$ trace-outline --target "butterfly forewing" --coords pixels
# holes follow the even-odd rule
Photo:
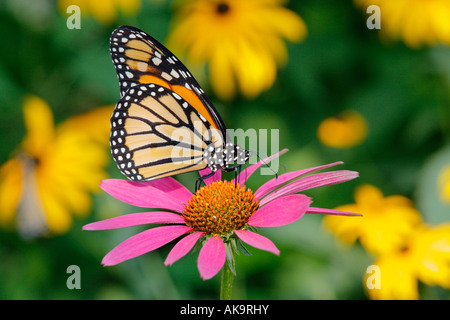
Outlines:
[[[175,92],[184,99],[192,106],[215,128],[221,131],[222,135],[226,135],[225,125],[211,102],[197,82],[184,65],[166,48],[156,40],[146,33],[134,27],[128,26],[121,26],[112,33],[110,41],[110,50],[119,80],[121,96],[124,96],[129,89],[134,86],[145,83],[151,83],[160,85]]]

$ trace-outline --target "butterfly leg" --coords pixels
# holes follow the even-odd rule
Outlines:
[[[238,182],[240,182],[240,176],[242,168],[242,166],[243,165],[239,164],[234,167],[235,168],[234,173],[235,171],[235,187],[236,187]]]
[[[195,192],[201,188],[202,182],[204,182],[204,180],[209,178],[213,176],[215,173],[216,172],[211,172],[211,173],[201,177],[196,180],[195,185]]]
[[[235,177],[234,182],[235,180],[235,186],[237,186],[237,184],[240,180],[240,176],[242,168],[242,164],[237,164],[237,165],[224,169],[224,171],[229,172],[235,171]]]
[[[193,193],[196,193],[200,188],[203,181],[203,178],[201,177],[197,179],[195,183],[195,192]]]

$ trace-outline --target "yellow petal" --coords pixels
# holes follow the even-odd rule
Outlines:
[[[107,145],[109,141],[110,127],[110,118],[114,110],[114,106],[110,105],[97,108],[89,112],[80,115],[74,116],[70,118],[59,124],[57,130],[57,134],[63,134],[67,131],[84,133],[88,135],[90,139],[92,138],[93,140],[102,144]]]
[[[365,119],[362,115],[355,111],[347,110],[338,117],[336,118],[333,117],[323,120],[320,124],[317,131],[318,138],[324,145],[336,148],[347,148],[355,146],[361,143],[365,138],[367,134],[367,124]]]
[[[439,40],[447,44],[450,44],[450,3],[448,2],[436,1],[434,2],[430,2],[430,12],[432,12],[431,22],[433,25],[433,29],[436,36]]]
[[[132,15],[136,14],[139,10],[141,6],[141,1],[139,0],[116,0],[118,9],[126,15]]]
[[[228,53],[231,49],[225,46],[223,49],[224,50],[216,51],[210,62],[210,71],[211,83],[215,92],[219,97],[223,99],[228,100],[234,96],[236,90],[234,77],[232,71],[231,62]]]
[[[450,223],[444,223],[435,227],[425,229],[415,237],[412,248],[414,251],[417,262],[417,270],[419,278],[421,281],[429,285],[439,285],[450,289]]]
[[[12,225],[19,203],[22,191],[23,172],[21,164],[18,159],[11,159],[1,166],[0,171],[0,224],[3,226]]]
[[[340,240],[347,244],[353,244],[357,239],[360,235],[360,225],[365,222],[360,219],[346,219],[342,217],[330,215],[324,216],[323,222],[324,226],[334,233]],[[361,208],[354,204],[350,204],[337,207],[336,210],[348,212],[361,213],[360,210]]]
[[[79,7],[82,14],[84,14],[87,12],[88,8],[86,1],[90,1],[88,0],[58,0],[58,5],[59,9],[63,16],[67,15],[67,8],[72,5],[75,5]]]
[[[305,39],[307,35],[307,28],[305,23],[302,18],[292,11],[282,7],[278,6],[269,6],[261,10],[259,10],[257,15],[252,15],[260,21],[269,32],[272,32],[287,39],[288,40],[294,42],[299,42]]]
[[[101,23],[105,25],[107,25],[111,23],[116,19],[117,15],[116,9],[114,3],[114,1],[108,0],[98,0],[94,1],[89,1],[89,13],[93,16]]]
[[[272,57],[271,58],[266,50],[260,49],[259,51],[258,46],[253,46],[242,38],[240,42],[236,38],[236,51],[239,52],[239,58],[235,60],[233,65],[237,80],[243,94],[248,98],[253,98],[271,85],[275,79],[276,73],[276,67],[275,62]]]
[[[43,207],[50,232],[57,234],[62,234],[68,231],[72,224],[72,218],[66,206],[62,202],[56,195],[51,184],[47,182],[42,179],[38,179],[38,188],[41,201]]]
[[[415,271],[410,262],[408,255],[400,254],[392,254],[384,256],[376,261],[375,261],[374,265],[379,267],[380,275],[380,288],[369,289],[367,285],[368,274],[365,275],[364,284],[368,294],[371,299],[382,300],[417,300],[419,297],[417,277],[415,277]]]
[[[43,100],[34,96],[26,97],[23,107],[25,126],[27,131],[27,135],[22,143],[22,149],[30,155],[38,159],[42,153],[45,152],[48,145],[54,138],[54,131],[53,116],[49,105]]]
[[[438,180],[438,187],[440,195],[442,202],[446,204],[450,204],[450,165],[446,165],[439,173]]]
[[[358,187],[355,192],[355,200],[357,204],[364,204],[364,206],[377,206],[383,199],[383,193],[376,187],[375,186],[366,184]]]
[[[384,198],[382,192],[377,188],[371,185],[364,185],[357,188],[355,192],[355,204],[348,205],[337,207],[336,210],[360,213],[364,216],[359,219],[338,219],[342,217],[328,216],[324,218],[324,223],[338,238],[352,242],[357,239],[367,251],[377,256],[396,251],[407,246],[410,238],[416,232],[415,230],[422,224],[421,215],[412,205],[411,201],[399,195],[391,196]]]

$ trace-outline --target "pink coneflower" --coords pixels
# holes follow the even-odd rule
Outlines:
[[[263,164],[280,155],[282,151],[243,170],[238,185],[233,181],[220,181],[220,171],[205,181],[206,185],[194,194],[174,179],[170,177],[140,183],[117,179],[103,180],[101,186],[103,190],[119,200],[138,207],[157,208],[170,211],[155,211],[129,214],[85,225],[83,230],[105,230],[147,224],[168,224],[164,226],[152,228],[134,235],[117,246],[103,258],[102,264],[106,266],[114,265],[156,249],[179,237],[184,236],[172,249],[164,262],[166,266],[171,265],[184,256],[200,241],[202,245],[198,258],[198,269],[203,280],[213,278],[221,269],[227,260],[230,265],[230,252],[234,253],[238,248],[242,248],[241,241],[249,245],[278,255],[280,251],[271,240],[255,232],[258,227],[276,227],[289,224],[301,218],[305,213],[355,216],[360,214],[311,207],[312,200],[305,195],[296,193],[312,188],[344,182],[358,177],[358,172],[343,170],[308,174],[343,163],[339,162],[283,174],[265,183],[254,192],[242,185],[251,174]]]

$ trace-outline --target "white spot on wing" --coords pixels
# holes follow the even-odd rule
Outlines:
[[[137,69],[142,72],[143,72],[147,71],[147,67],[148,67],[147,63],[143,62],[141,62],[141,61],[137,63]]]
[[[170,73],[173,77],[178,78],[179,78],[179,76],[178,72],[174,69],[172,69]]]
[[[170,81],[174,78],[173,77],[165,72],[162,72],[161,75],[161,77],[168,81]]]
[[[156,57],[155,56],[152,60],[152,61],[156,66],[160,66],[158,65],[161,64],[162,60]]]

